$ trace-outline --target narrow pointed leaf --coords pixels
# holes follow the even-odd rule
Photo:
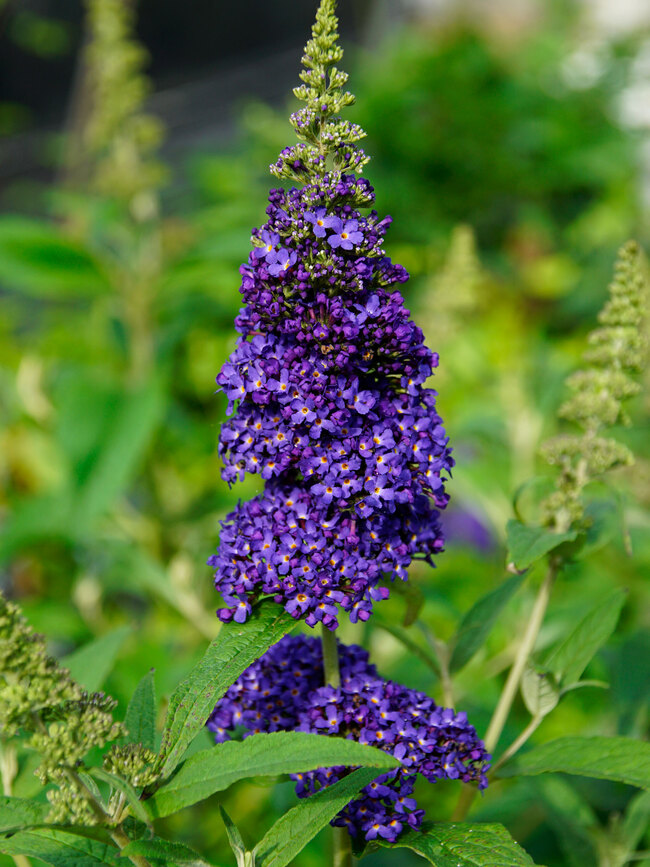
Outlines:
[[[650,787],[650,743],[631,738],[595,736],[591,737],[564,737],[534,748],[518,756],[516,760],[507,763],[497,774],[504,777],[525,776],[556,772],[616,781],[646,789]]]
[[[226,788],[236,781],[245,778],[305,772],[321,767],[342,766],[362,766],[389,769],[399,766],[398,760],[382,750],[347,739],[300,732],[278,732],[252,735],[241,742],[229,741],[189,757],[175,775],[159,788],[149,803],[154,816],[164,817]]]
[[[623,589],[617,589],[606,597],[587,613],[565,640],[552,650],[545,659],[544,668],[553,673],[561,684],[573,684],[578,680],[593,657],[614,631],[627,595]]]
[[[127,846],[122,849],[122,856],[129,857],[135,855],[151,860],[180,865],[194,865],[194,867],[204,867],[207,863],[199,853],[184,844],[165,840],[157,836],[150,839],[142,839],[130,842]]]
[[[630,852],[635,850],[645,834],[650,828],[650,792],[646,791],[637,794],[627,805],[622,824],[622,831],[625,842]]]
[[[332,785],[303,800],[279,819],[256,846],[254,850],[256,867],[286,867],[317,833],[367,785],[378,776],[376,770],[363,768],[355,771]]]
[[[162,382],[155,379],[124,395],[114,410],[92,468],[76,496],[73,520],[75,526],[89,531],[92,521],[109,509],[130,483],[160,421],[165,408],[165,396]]]
[[[404,598],[406,606],[402,622],[402,627],[409,627],[417,620],[425,603],[425,598],[423,593],[419,586],[411,581],[396,581],[391,586],[391,593],[402,596]]]
[[[521,846],[514,841],[506,829],[500,824],[441,824],[424,825],[422,831],[407,831],[399,836],[396,842],[392,844],[378,839],[376,843],[386,848],[409,848],[416,852],[436,867],[507,867],[534,867],[534,862]]]
[[[543,808],[548,822],[555,834],[566,861],[566,867],[584,867],[588,864],[598,864],[598,858],[593,830],[598,824],[597,818],[590,806],[567,780],[560,776],[549,775],[526,781],[534,798],[535,805]]]
[[[101,266],[83,246],[68,238],[55,226],[47,222],[12,216],[4,216],[0,221],[0,281],[10,290],[18,290],[37,298],[58,298],[91,297],[109,292],[110,284]]]
[[[45,823],[46,818],[50,810],[50,804],[38,803],[30,799],[5,796],[0,796],[0,832],[8,831],[38,825]]]
[[[453,641],[453,650],[450,662],[450,672],[453,673],[463,668],[480,648],[488,636],[501,612],[515,592],[519,589],[524,579],[524,575],[517,575],[508,579],[477,601],[464,616],[460,623]]]
[[[155,750],[155,721],[156,713],[154,671],[152,668],[139,682],[129,703],[124,722],[128,731],[126,742],[131,743],[142,744],[146,749]]]
[[[577,531],[569,531],[565,533],[556,533],[542,527],[533,527],[516,520],[509,520],[506,530],[508,554],[509,560],[519,569],[525,569],[562,544],[577,539]]]
[[[113,667],[120,651],[131,630],[130,626],[122,626],[87,644],[60,660],[61,665],[69,670],[72,678],[90,692],[94,692],[100,689]]]
[[[229,843],[237,862],[237,867],[244,867],[246,860],[250,860],[250,856],[246,859],[248,852],[239,829],[228,814],[223,806],[219,805],[220,814],[225,827]]]
[[[385,622],[377,619],[376,624],[389,633],[399,641],[414,655],[421,659],[439,679],[441,676],[441,670],[439,661],[431,648],[424,648],[413,639],[408,631],[403,627]]]
[[[230,685],[260,656],[295,626],[293,618],[277,605],[268,601],[261,604],[245,624],[230,624],[222,629],[217,637],[209,646],[204,656],[187,678],[180,684],[172,695],[163,733],[163,740],[157,767],[163,777],[168,776],[180,762],[187,747],[204,725],[216,702],[223,696]]]
[[[92,838],[56,829],[38,829],[27,831],[20,831],[8,838],[0,838],[0,852],[10,855],[22,855],[38,859],[56,867],[102,867],[107,864],[111,867],[119,863],[119,850],[112,845]]]

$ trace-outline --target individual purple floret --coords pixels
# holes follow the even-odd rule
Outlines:
[[[333,825],[347,827],[350,834],[370,840],[380,837],[393,842],[403,829],[420,827],[424,814],[411,796],[418,772],[431,782],[441,779],[457,779],[464,782],[477,782],[480,790],[486,787],[490,757],[464,714],[440,707],[424,694],[379,677],[365,650],[357,646],[339,644],[340,688],[324,686],[320,640],[303,636],[286,636],[244,672],[216,706],[208,722],[217,742],[227,741],[235,728],[244,727],[244,737],[251,733],[296,730],[354,739],[383,749],[400,760],[401,768],[378,777],[332,821]],[[335,767],[294,775],[298,797],[304,797],[347,776],[351,768]]]
[[[328,238],[328,242],[331,247],[336,248],[340,247],[345,250],[352,250],[354,246],[362,243],[364,237],[362,232],[358,230],[359,222],[357,219],[344,221],[338,218],[331,226],[334,231]]]
[[[301,189],[271,190],[267,224],[253,235],[266,246],[256,246],[241,270],[244,305],[235,322],[242,337],[216,379],[229,400],[228,413],[235,413],[222,427],[219,450],[224,463],[223,477],[230,483],[256,472],[268,483],[265,493],[238,508],[224,521],[219,552],[208,561],[215,567],[215,583],[227,605],[218,612],[222,620],[245,620],[258,597],[269,593],[295,617],[336,628],[338,605],[354,619],[368,619],[373,602],[389,595],[379,584],[383,576],[406,580],[408,564],[417,556],[430,562],[445,544],[437,513],[448,504],[444,485],[453,465],[448,439],[436,408],[436,392],[426,384],[438,362],[437,354],[428,349],[394,285],[406,281],[407,273],[386,256],[382,242],[391,218],[380,219],[374,211],[362,217],[354,203],[373,201],[373,188],[362,178],[328,174]],[[286,505],[287,498],[301,504],[299,514]],[[271,548],[260,549],[262,539],[271,537]],[[298,548],[291,548],[292,532]]]

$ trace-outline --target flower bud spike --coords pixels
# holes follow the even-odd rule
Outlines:
[[[560,532],[583,522],[584,508],[581,497],[584,487],[593,479],[616,467],[633,464],[634,458],[627,446],[602,434],[611,426],[630,423],[622,404],[640,391],[640,385],[631,377],[641,371],[647,360],[648,345],[644,321],[647,314],[648,292],[647,264],[640,247],[631,240],[621,248],[615,267],[614,278],[609,288],[609,297],[598,318],[600,326],[588,336],[588,348],[583,356],[586,366],[568,377],[567,384],[572,394],[560,407],[559,415],[582,428],[582,433],[561,434],[542,445],[542,453],[550,464],[559,468],[555,491],[542,504],[545,523]]]

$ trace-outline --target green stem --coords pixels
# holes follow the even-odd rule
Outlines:
[[[321,639],[323,659],[324,678],[325,684],[336,688],[340,687],[340,674],[336,633],[323,625],[321,633]],[[352,857],[350,835],[346,828],[333,827],[332,831],[333,847],[333,856],[332,863],[333,867],[352,867]]]
[[[527,662],[534,647],[549,602],[551,590],[562,561],[558,558],[553,558],[550,562],[548,570],[539,590],[525,631],[515,659],[487,730],[484,741],[488,752],[493,753],[504,728],[517,692]],[[475,788],[466,787],[461,794],[451,821],[463,821],[476,796]]]
[[[491,768],[488,776],[492,777],[496,771],[512,757],[527,741],[539,726],[543,718],[542,716],[535,716],[530,721],[528,725],[503,753],[495,764]]]
[[[108,829],[111,837],[120,850],[124,849],[130,842],[129,838],[119,824],[111,828],[109,824],[113,821],[111,816],[107,814],[103,807],[96,799],[93,794],[76,772],[69,768],[64,768],[64,773],[68,780],[79,788],[83,793],[100,824],[105,826],[108,825]],[[129,860],[137,867],[150,867],[148,861],[141,856],[135,855],[130,855]]]
[[[325,684],[338,688],[340,685],[340,676],[336,633],[323,625],[321,636],[324,676]]]

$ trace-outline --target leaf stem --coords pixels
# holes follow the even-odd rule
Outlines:
[[[511,709],[527,662],[534,647],[545,615],[553,585],[562,563],[561,558],[555,557],[550,560],[547,573],[538,591],[521,643],[487,730],[484,741],[488,752],[493,753],[501,735]],[[451,821],[463,821],[476,796],[476,790],[467,786],[461,794]]]
[[[336,688],[340,687],[340,673],[336,632],[328,630],[326,626],[322,625],[321,638],[323,660],[324,680],[325,684]],[[333,867],[352,867],[352,857],[350,835],[346,828],[332,827],[333,853],[332,863]]]

